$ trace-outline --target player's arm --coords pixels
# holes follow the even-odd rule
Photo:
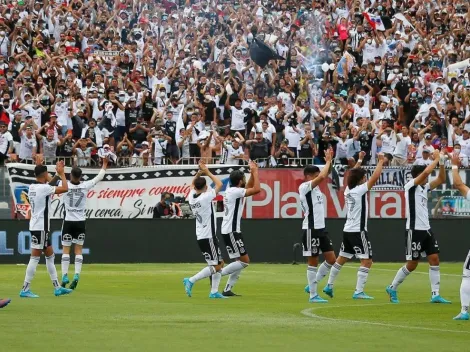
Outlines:
[[[366,153],[363,151],[359,152],[359,154],[358,159],[354,167],[355,168],[360,168],[362,164],[363,160],[364,156],[365,158]]]
[[[62,194],[67,192],[68,190],[68,183],[66,179],[64,168],[64,163],[61,161],[59,161],[56,166],[56,171],[59,176],[60,176],[61,184],[60,186],[55,187],[55,194]]]
[[[250,167],[251,175],[250,179],[247,184],[247,187],[245,193],[245,197],[253,196],[261,192],[260,185],[258,167],[258,166],[255,162],[251,161],[250,161],[249,165]],[[248,186],[252,186],[250,187],[248,189]]]
[[[435,150],[433,154],[434,158],[433,162],[427,166],[425,170],[414,180],[414,185],[419,185],[423,183],[436,167],[439,162],[440,158],[440,155],[439,150]],[[444,176],[444,182],[445,180],[445,174]]]
[[[367,182],[367,187],[369,191],[375,184],[379,178],[381,174],[383,166],[384,160],[384,156],[381,152],[379,155],[378,153],[378,162],[376,166],[376,168],[374,172],[370,178]]]
[[[321,171],[316,178],[311,181],[311,187],[314,188],[320,184],[324,179],[326,179],[330,171],[331,166],[332,156],[333,153],[331,149],[329,149],[325,151],[325,159],[326,163]]]
[[[59,175],[57,174],[55,175],[53,176],[55,177],[50,177],[52,176],[48,175],[48,184],[51,186],[56,186],[59,180],[61,179]]]
[[[108,165],[108,161],[107,157],[103,158],[102,159],[102,167],[100,171],[96,177],[91,180],[91,183],[93,186],[100,182],[104,177],[106,173],[106,170]]]
[[[442,184],[446,182],[446,174],[445,170],[444,165],[445,160],[443,155],[440,155],[439,150],[435,150],[435,151],[437,155],[437,158],[435,154],[435,157],[438,161],[439,166],[439,170],[438,177],[432,181],[430,183],[430,190],[432,190],[436,188]]]
[[[468,199],[470,195],[469,190],[470,192],[470,188],[464,184],[461,178],[459,171],[459,156],[460,155],[454,154],[452,158],[452,167],[453,187],[457,189],[458,189],[461,194]]]
[[[204,162],[204,161],[201,160],[199,163],[200,170],[204,176],[205,175],[208,176],[211,180],[214,183],[215,187],[214,189],[216,194],[218,194],[222,188],[223,184],[222,184],[221,180],[211,173],[210,171]]]

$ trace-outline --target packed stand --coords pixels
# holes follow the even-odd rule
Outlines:
[[[470,153],[470,5],[464,0],[427,2],[403,1],[285,1],[281,0],[255,1],[145,1],[8,1],[0,9],[0,81],[1,96],[0,127],[0,161],[32,162],[38,156],[47,163],[54,163],[58,157],[80,166],[93,166],[105,155],[117,166],[194,163],[203,157],[207,162],[234,164],[256,158],[261,166],[322,164],[325,150],[333,147],[336,163],[352,165],[363,155],[363,164],[374,164],[379,151],[385,154],[388,165],[429,164],[436,147],[447,153],[460,153],[462,166],[467,166]],[[249,50],[255,41],[263,42],[279,56],[264,66],[263,60],[269,60],[269,53]]]

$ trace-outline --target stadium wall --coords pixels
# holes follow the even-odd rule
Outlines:
[[[196,243],[194,220],[163,220],[142,219],[138,220],[88,220],[84,254],[86,263],[103,263],[202,262],[203,258]],[[290,263],[295,260],[302,263],[301,248],[293,248],[301,239],[301,221],[290,219],[250,220],[246,219],[242,225],[245,241],[251,260],[255,262]],[[395,261],[402,262],[404,258],[405,232],[403,220],[391,219],[373,219],[369,221],[369,236],[372,244],[374,260],[384,262]],[[470,247],[470,239],[467,221],[456,219],[436,220],[430,222],[440,246],[442,261],[463,261]],[[5,264],[27,263],[30,252],[28,222],[23,220],[0,220],[0,263]],[[327,219],[328,231],[337,253],[341,243],[344,219]],[[53,219],[52,228],[56,230],[51,234],[55,253],[61,254],[60,235],[61,222]],[[222,244],[223,256],[228,259]],[[60,256],[56,256],[56,261],[60,262]]]

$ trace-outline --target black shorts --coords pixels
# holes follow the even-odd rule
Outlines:
[[[86,228],[86,221],[68,221],[64,220],[62,227],[62,245],[69,247],[73,244],[75,244],[83,246],[85,238]]]
[[[208,265],[213,265],[213,266],[221,264],[222,260],[222,256],[219,244],[218,238],[214,236],[215,237],[202,239],[197,240],[200,249]]]
[[[195,158],[195,157],[199,157],[201,156],[200,151],[200,149],[198,145],[196,144],[191,144],[190,142],[189,147],[190,157]]]
[[[302,243],[303,252],[303,256],[308,257],[315,257],[320,255],[318,254],[334,251],[331,239],[328,236],[324,229],[319,230],[317,229],[307,229],[303,230]]]
[[[166,152],[166,156],[173,158],[179,158],[179,149],[177,145],[168,145],[167,148]]]
[[[225,245],[230,259],[235,259],[240,257],[241,256],[248,254],[246,250],[243,238],[242,233],[234,232],[233,232],[226,234],[222,234]]]
[[[405,250],[406,260],[419,260],[422,255],[424,257],[432,254],[436,254],[440,253],[438,244],[431,230],[407,230],[405,233]]]
[[[31,235],[31,248],[34,249],[43,250],[52,245],[52,241],[49,232],[45,231],[30,231]]]
[[[368,235],[366,231],[359,232],[343,232],[343,240],[340,251],[339,256],[346,257],[344,258],[352,259],[354,256],[359,259],[372,259],[372,249],[371,244],[368,238]]]

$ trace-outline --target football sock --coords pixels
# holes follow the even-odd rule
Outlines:
[[[211,289],[211,293],[217,293],[219,288],[219,286],[221,279],[222,275],[220,270],[212,275]]]
[[[317,296],[317,267],[312,266],[308,266],[307,271],[307,277],[309,288],[310,294],[310,298]]]
[[[319,282],[328,274],[332,266],[325,261],[319,266],[316,278],[316,281]]]
[[[75,274],[80,274],[81,272],[83,261],[83,256],[81,255],[76,255],[75,258]]]
[[[398,286],[403,282],[410,273],[408,269],[407,270],[406,265],[405,265],[399,269],[391,285],[391,289],[393,290],[397,290]]]
[[[63,254],[61,258],[61,267],[62,275],[64,275],[68,274],[68,271],[70,263],[70,255],[68,254]]]
[[[238,270],[229,275],[226,286],[225,285],[224,292],[226,292],[231,291],[232,289],[235,285],[238,280],[242,269]]]
[[[203,279],[213,275],[216,272],[213,266],[207,266],[199,272],[190,278],[189,279],[190,282],[194,284],[195,282]]]
[[[46,257],[46,266],[52,282],[55,289],[59,288],[60,287],[56,268],[54,264],[55,255],[54,254],[50,255],[52,256]]]
[[[460,288],[460,296],[462,309],[461,312],[464,313],[468,313],[468,311],[470,303],[470,277],[463,277],[462,280]]]
[[[240,271],[245,268],[248,267],[249,264],[239,261],[235,261],[226,266],[222,269],[222,276],[230,275],[231,274],[237,271]]]
[[[339,273],[342,267],[342,265],[336,263],[332,266],[328,280],[328,286],[332,287],[333,286],[337,276]]]
[[[357,283],[356,287],[355,294],[358,294],[364,292],[364,287],[367,281],[368,276],[369,272],[370,269],[362,266],[360,267],[359,268],[357,274]]]
[[[28,291],[30,287],[30,284],[34,277],[38,263],[39,263],[40,257],[35,256],[31,256],[26,271],[24,283],[22,290],[24,291]]]
[[[429,266],[429,277],[431,285],[432,297],[438,296],[439,295],[440,281],[440,270],[439,266]]]

